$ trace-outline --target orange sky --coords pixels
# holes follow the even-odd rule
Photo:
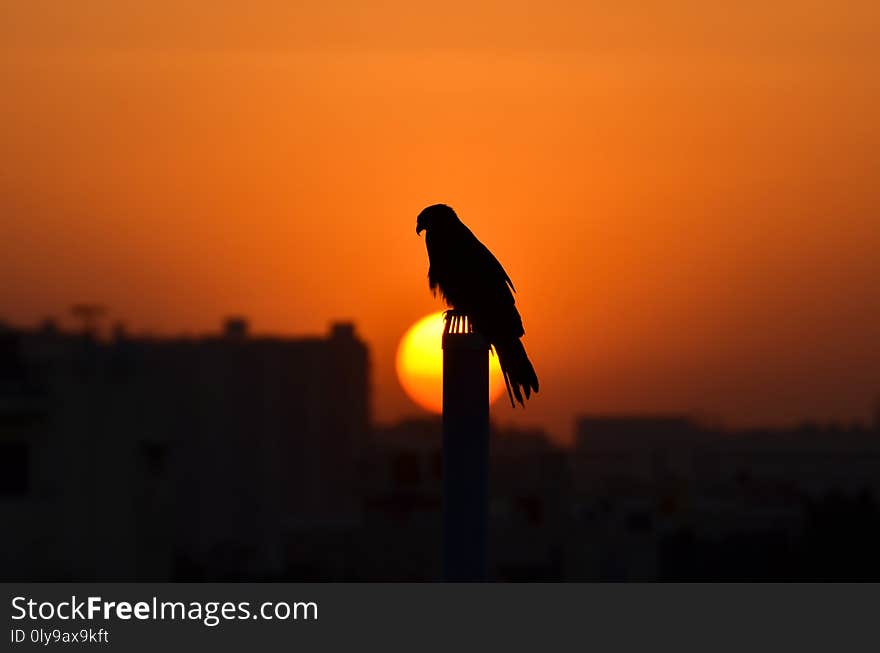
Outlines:
[[[80,299],[104,302],[135,331],[212,331],[225,313],[247,313],[256,331],[323,332],[334,318],[353,318],[373,348],[376,416],[383,421],[416,412],[393,377],[396,341],[414,320],[438,308],[427,288],[425,242],[414,235],[415,215],[428,203],[447,201],[502,261],[514,281],[542,391],[524,412],[499,402],[492,410],[499,420],[544,425],[564,439],[577,411],[684,410],[734,423],[867,418],[880,391],[880,128],[880,7],[872,2],[747,2],[725,7],[710,2],[448,2],[424,8],[413,2],[292,2],[4,0],[0,32],[0,317],[29,324]]]

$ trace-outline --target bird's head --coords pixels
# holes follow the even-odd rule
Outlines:
[[[441,228],[459,221],[458,217],[452,208],[444,204],[436,204],[423,209],[417,218],[416,232],[419,236],[422,230],[429,230]]]

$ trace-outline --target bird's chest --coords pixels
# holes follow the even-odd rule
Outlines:
[[[429,281],[432,287],[438,286],[449,304],[460,308],[466,302],[468,279],[466,260],[464,261],[460,251],[444,238],[429,234],[426,243],[429,256]]]
[[[436,267],[450,273],[456,266],[456,264],[461,262],[461,247],[457,245],[454,238],[449,234],[428,232],[426,239],[426,245],[430,263],[432,267]]]

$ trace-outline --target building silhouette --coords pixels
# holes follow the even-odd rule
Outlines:
[[[0,517],[7,526],[0,577],[9,578],[133,579],[271,577],[285,568],[288,533],[299,522],[352,511],[355,464],[369,432],[369,354],[350,324],[334,324],[326,338],[251,337],[244,319],[229,319],[221,334],[178,338],[131,337],[118,328],[110,341],[97,340],[92,334],[61,333],[51,323],[34,331],[4,330],[0,352],[0,419],[5,477]]]
[[[876,429],[862,426],[810,425],[785,429],[728,430],[703,426],[683,416],[599,416],[580,417],[576,426],[576,444],[570,458],[575,486],[572,498],[576,517],[573,537],[587,553],[566,573],[571,578],[621,580],[671,580],[856,579],[880,577],[876,556],[863,548],[868,541],[880,546],[875,498],[880,495],[880,438]],[[836,527],[826,525],[829,499],[839,509]]]
[[[369,350],[351,324],[335,324],[321,337],[254,336],[244,318],[230,318],[218,333],[192,337],[133,336],[120,326],[103,340],[91,319],[77,332],[62,331],[51,321],[35,329],[0,328],[0,517],[5,529],[0,551],[0,579],[9,580],[436,580],[442,575],[442,459],[440,418],[426,417],[379,425],[371,422]],[[491,428],[489,539],[489,576],[497,580],[880,580],[880,436],[876,426],[810,425],[784,429],[727,430],[678,415],[584,415],[576,421],[573,447],[561,448],[539,429]]]

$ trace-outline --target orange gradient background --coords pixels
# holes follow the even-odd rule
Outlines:
[[[493,419],[546,426],[561,440],[567,437],[579,411],[687,411],[734,424],[868,418],[880,389],[880,183],[880,39],[880,11],[876,2],[681,3],[453,2],[422,7],[410,2],[271,2],[10,0],[0,23],[0,318],[29,325],[78,301],[101,301],[134,332],[214,331],[225,313],[247,314],[257,332],[324,332],[332,318],[352,318],[372,350],[375,417],[383,422],[416,412],[394,376],[395,351],[402,334],[417,318],[443,307],[427,291],[425,242],[414,234],[415,215],[427,204],[447,201],[502,261],[515,283],[542,392],[523,412],[497,401]]]

